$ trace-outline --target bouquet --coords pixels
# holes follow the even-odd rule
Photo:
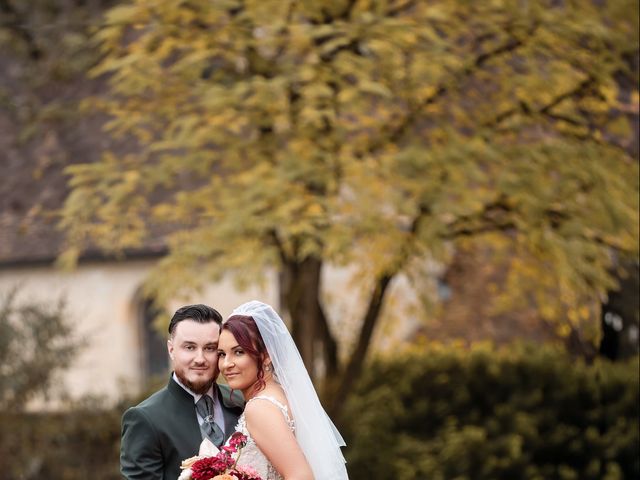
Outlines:
[[[182,472],[177,480],[263,480],[253,468],[246,466],[238,466],[237,462],[240,457],[240,450],[246,445],[247,437],[239,432],[235,432],[230,438],[228,444],[223,446],[218,450],[212,443],[205,440],[201,446],[199,455],[190,458],[183,461],[181,465]],[[235,452],[237,455],[234,459]]]

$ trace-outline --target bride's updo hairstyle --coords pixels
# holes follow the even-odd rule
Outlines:
[[[264,375],[264,359],[267,355],[267,350],[254,320],[251,316],[239,315],[232,315],[222,324],[221,331],[228,330],[234,337],[238,344],[257,364],[257,381],[255,385],[255,392],[262,390],[265,386]]]

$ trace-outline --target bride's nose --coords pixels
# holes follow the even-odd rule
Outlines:
[[[233,361],[229,360],[225,357],[222,361],[223,363],[222,365],[222,369],[225,370],[233,366],[235,366],[234,365]]]

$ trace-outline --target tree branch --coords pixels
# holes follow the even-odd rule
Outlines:
[[[421,111],[426,107],[434,103],[452,89],[452,83],[440,85],[432,95],[410,110],[401,123],[397,125],[386,135],[381,135],[379,141],[371,145],[368,150],[371,154],[388,143],[398,143],[400,139],[404,136],[406,132],[415,122]],[[494,58],[514,51],[525,44],[522,39],[516,38],[512,38],[503,44],[487,52],[478,55],[474,61],[459,72],[457,76],[457,83],[469,77],[476,71],[480,69],[490,60]],[[537,24],[533,24],[528,34],[532,36],[537,28]]]
[[[452,240],[462,237],[469,237],[485,233],[502,231],[507,232],[516,228],[515,224],[508,216],[512,212],[512,208],[508,205],[506,196],[501,195],[497,200],[484,206],[483,210],[474,215],[465,215],[457,218],[453,223],[449,225],[449,232],[440,237],[446,240]]]
[[[400,251],[398,260],[392,270],[380,276],[373,288],[356,345],[349,358],[346,368],[343,370],[338,388],[329,409],[331,416],[339,422],[341,412],[346,399],[355,386],[355,381],[360,375],[371,341],[375,327],[379,319],[386,293],[392,280],[410,257],[410,248],[411,238],[417,233],[420,222],[430,214],[429,206],[421,205],[419,210],[411,225],[409,231],[412,235]]]
[[[595,82],[594,78],[590,76],[569,90],[560,94],[545,105],[536,110],[532,110],[530,106],[523,103],[519,103],[519,108],[513,108],[499,114],[491,120],[483,124],[482,127],[487,128],[495,127],[507,119],[519,113],[524,113],[528,115],[541,115],[562,120],[577,126],[586,126],[578,121],[562,115],[552,113],[551,110],[565,100],[576,96],[580,96],[587,92],[592,87]]]
[[[344,10],[337,16],[336,15],[336,19],[344,20],[348,20],[350,17],[354,7],[357,2],[357,0],[348,0],[347,5],[346,5]]]
[[[348,363],[342,374],[341,382],[329,408],[330,415],[336,422],[340,423],[340,415],[346,399],[354,386],[355,380],[360,376],[365,358],[368,350],[375,326],[378,320],[383,303],[385,294],[394,275],[388,274],[382,276],[376,283],[370,298],[364,318],[364,320],[357,343],[351,355]]]
[[[595,83],[595,78],[589,76],[573,88],[557,97],[548,104],[540,109],[538,113],[545,115],[549,114],[554,107],[558,105],[565,100],[572,97],[579,97],[586,93]]]
[[[394,6],[390,7],[387,11],[387,15],[393,17],[406,12],[415,6],[415,0],[408,0],[404,3],[401,2]]]
[[[323,355],[325,363],[327,377],[333,377],[338,374],[339,369],[338,362],[338,350],[337,343],[329,327],[329,323],[323,308],[318,298],[317,306],[318,316],[318,324],[323,340]]]

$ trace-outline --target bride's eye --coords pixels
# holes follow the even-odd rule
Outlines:
[[[241,349],[237,349],[233,352],[237,355],[240,355],[244,354],[244,351]]]
[[[223,351],[219,350],[218,351],[217,353],[218,357],[224,357],[225,355]]]

